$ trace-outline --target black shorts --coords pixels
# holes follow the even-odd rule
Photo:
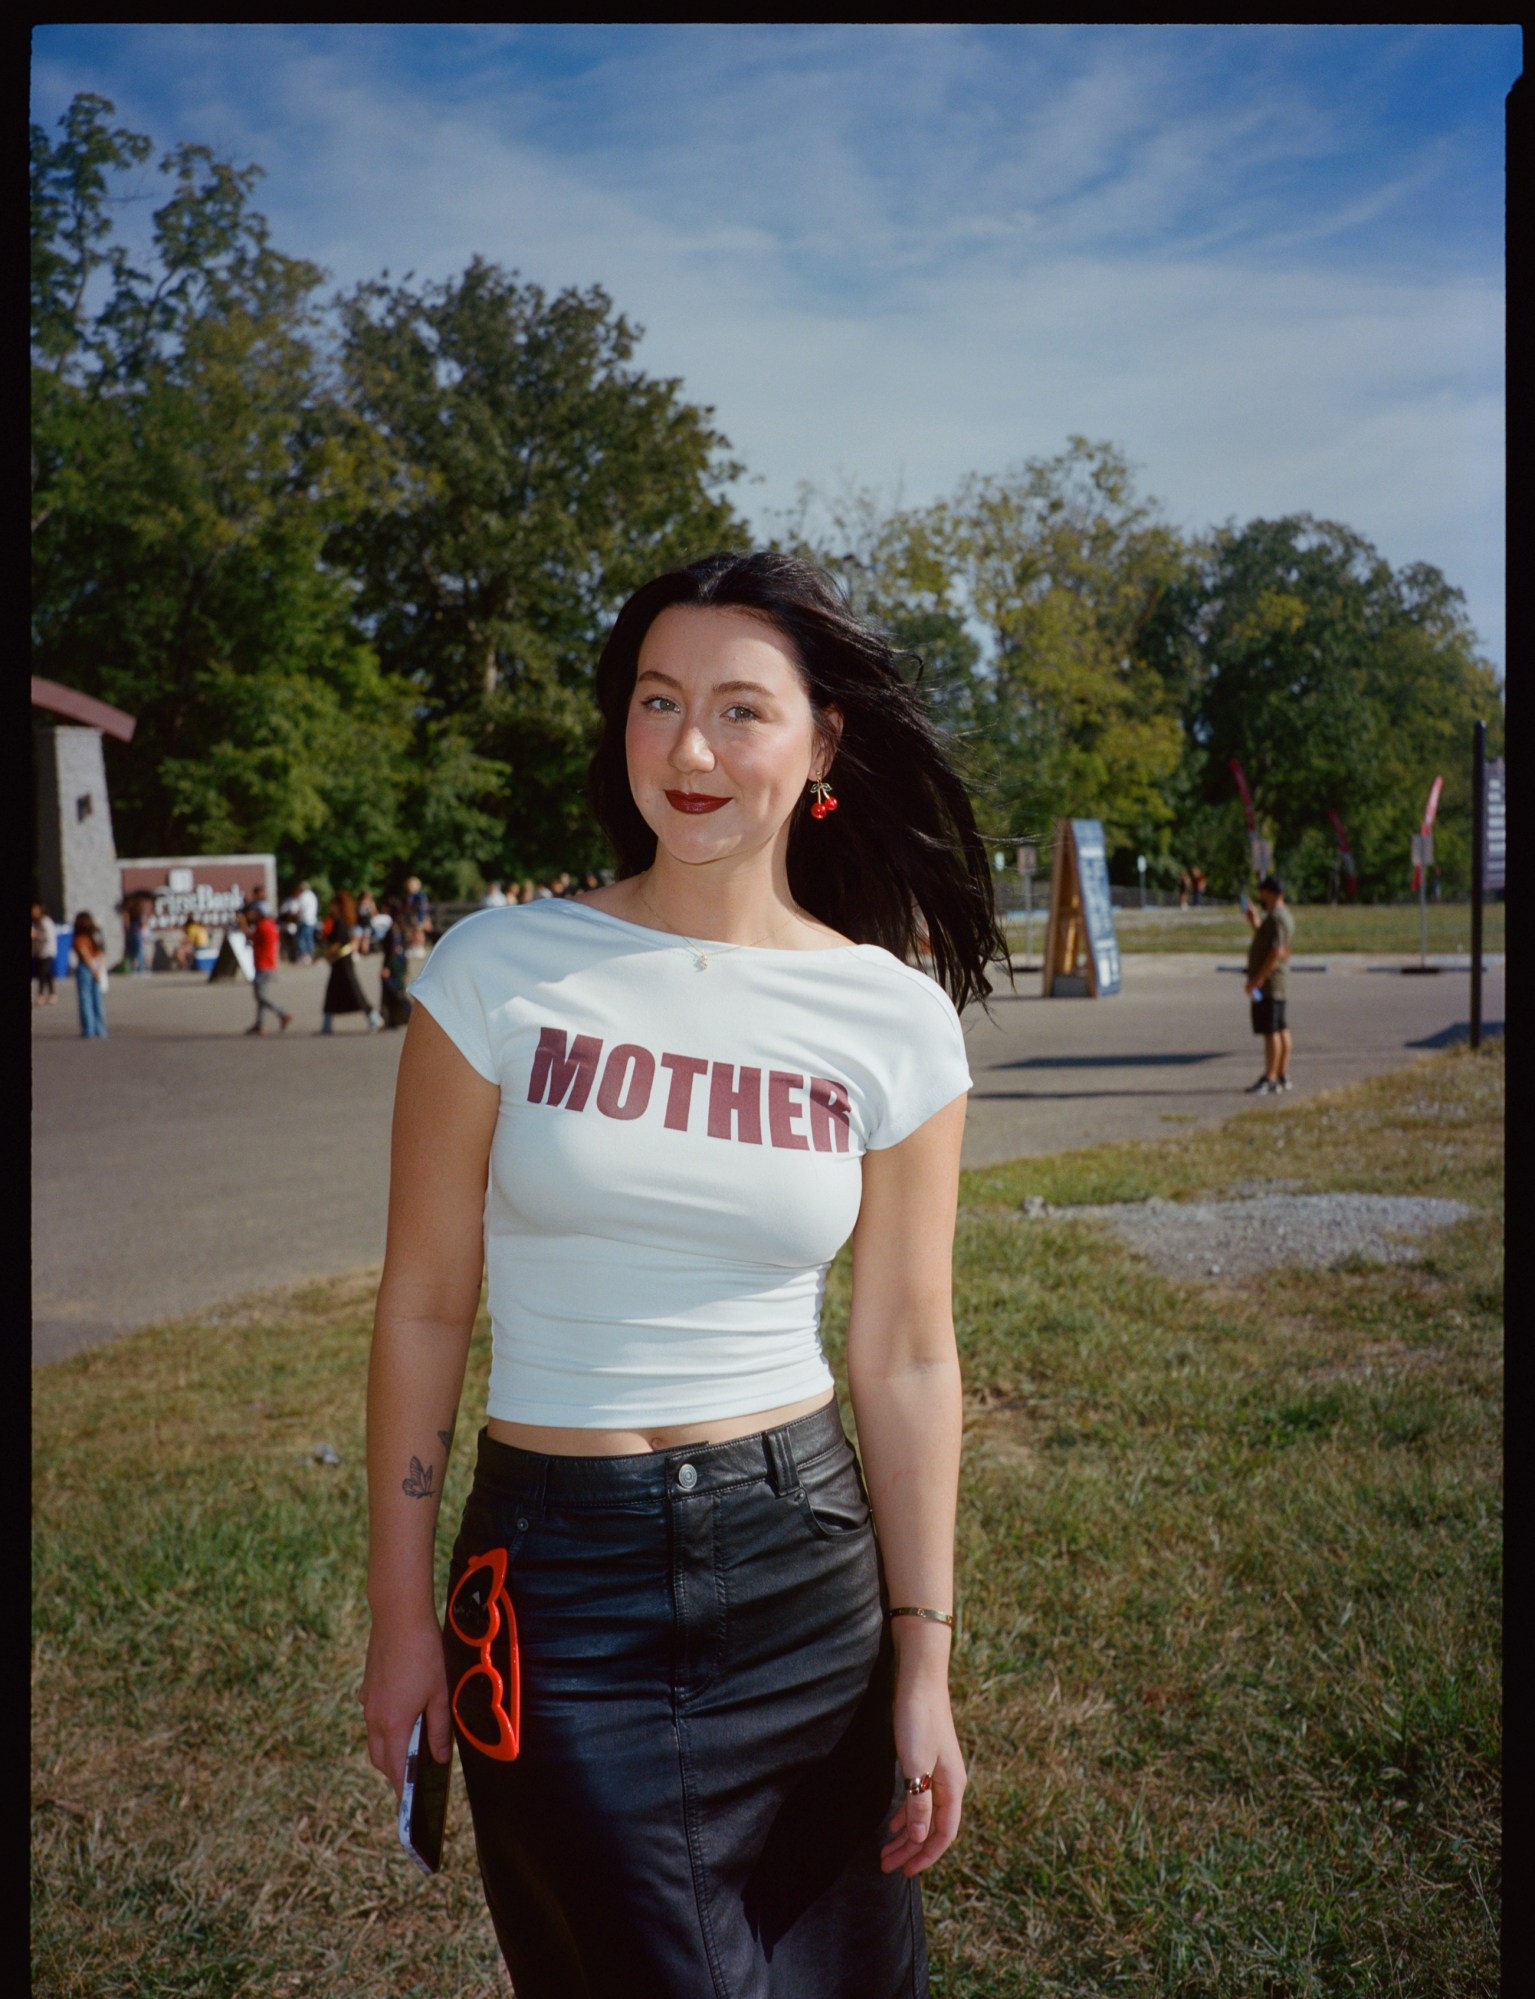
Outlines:
[[[1263,1035],[1282,1032],[1286,1030],[1286,1001],[1267,996],[1251,1002],[1252,1031],[1256,1034]]]

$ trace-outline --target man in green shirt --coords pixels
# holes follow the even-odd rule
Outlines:
[[[1294,931],[1294,919],[1284,900],[1283,883],[1271,873],[1260,882],[1259,893],[1264,913],[1261,919],[1244,897],[1243,910],[1255,936],[1249,950],[1246,971],[1246,992],[1250,1001],[1253,1032],[1264,1037],[1264,1074],[1247,1089],[1249,1094],[1273,1094],[1288,1091],[1291,1035],[1286,1023],[1287,971]]]

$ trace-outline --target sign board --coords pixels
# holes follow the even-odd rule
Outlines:
[[[1121,990],[1120,958],[1114,928],[1102,825],[1094,820],[1062,820],[1054,849],[1049,916],[1045,947],[1042,988],[1044,996],[1108,996]]]
[[[1253,871],[1259,878],[1273,871],[1273,853],[1271,841],[1253,832],[1250,836],[1250,850]]]
[[[151,936],[180,931],[193,915],[213,934],[227,929],[255,891],[277,912],[277,878],[275,858],[270,853],[210,856],[184,856],[120,860],[121,897],[137,896],[153,902],[146,910]]]
[[[1037,847],[1033,844],[1020,844],[1016,851],[1016,867],[1019,874],[1025,876],[1031,876],[1037,872],[1038,858]]]
[[[1503,892],[1506,886],[1506,795],[1505,762],[1502,758],[1488,761],[1485,768],[1485,850],[1483,886],[1487,890]]]
[[[209,983],[237,977],[253,982],[255,975],[253,952],[249,938],[237,927],[226,931],[208,975]]]
[[[1414,834],[1411,839],[1411,858],[1415,871],[1427,870],[1434,866],[1434,838],[1432,834]],[[1418,878],[1415,872],[1415,883]]]

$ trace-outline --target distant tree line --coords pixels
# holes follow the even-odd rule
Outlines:
[[[708,410],[634,364],[640,334],[599,287],[549,294],[482,259],[442,284],[382,276],[326,300],[323,272],[276,249],[252,199],[259,174],[182,143],[157,162],[167,186],[141,254],[116,239],[116,187],[149,169],[151,139],[115,126],[110,102],[82,93],[52,135],[31,126],[33,671],[120,705],[139,719],[133,745],[108,748],[118,842],[124,852],[275,851],[284,872],[338,887],[422,874],[440,895],[470,895],[486,880],[602,864],[583,804],[584,767],[596,724],[590,677],[607,621],[647,575],[749,537],[730,497],[743,472]],[[1471,722],[1483,718],[1501,751],[1502,696],[1455,589],[1430,565],[1393,569],[1351,529],[1300,515],[1187,537],[1163,521],[1115,447],[1077,437],[1058,456],[966,480],[952,497],[918,510],[806,496],[777,539],[820,560],[913,657],[967,764],[982,824],[1004,852],[1068,814],[1103,819],[1117,879],[1146,853],[1156,881],[1198,862],[1218,893],[1246,878],[1246,837],[1228,760],[1241,760],[1278,861],[1303,899],[1337,888],[1334,813],[1347,825],[1363,897],[1403,893],[1409,840],[1433,776],[1445,775],[1437,852],[1447,893],[1469,881]]]

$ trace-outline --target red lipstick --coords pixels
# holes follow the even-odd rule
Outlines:
[[[669,804],[680,812],[695,814],[710,813],[730,801],[726,797],[695,793],[688,793],[667,790],[664,794]]]

